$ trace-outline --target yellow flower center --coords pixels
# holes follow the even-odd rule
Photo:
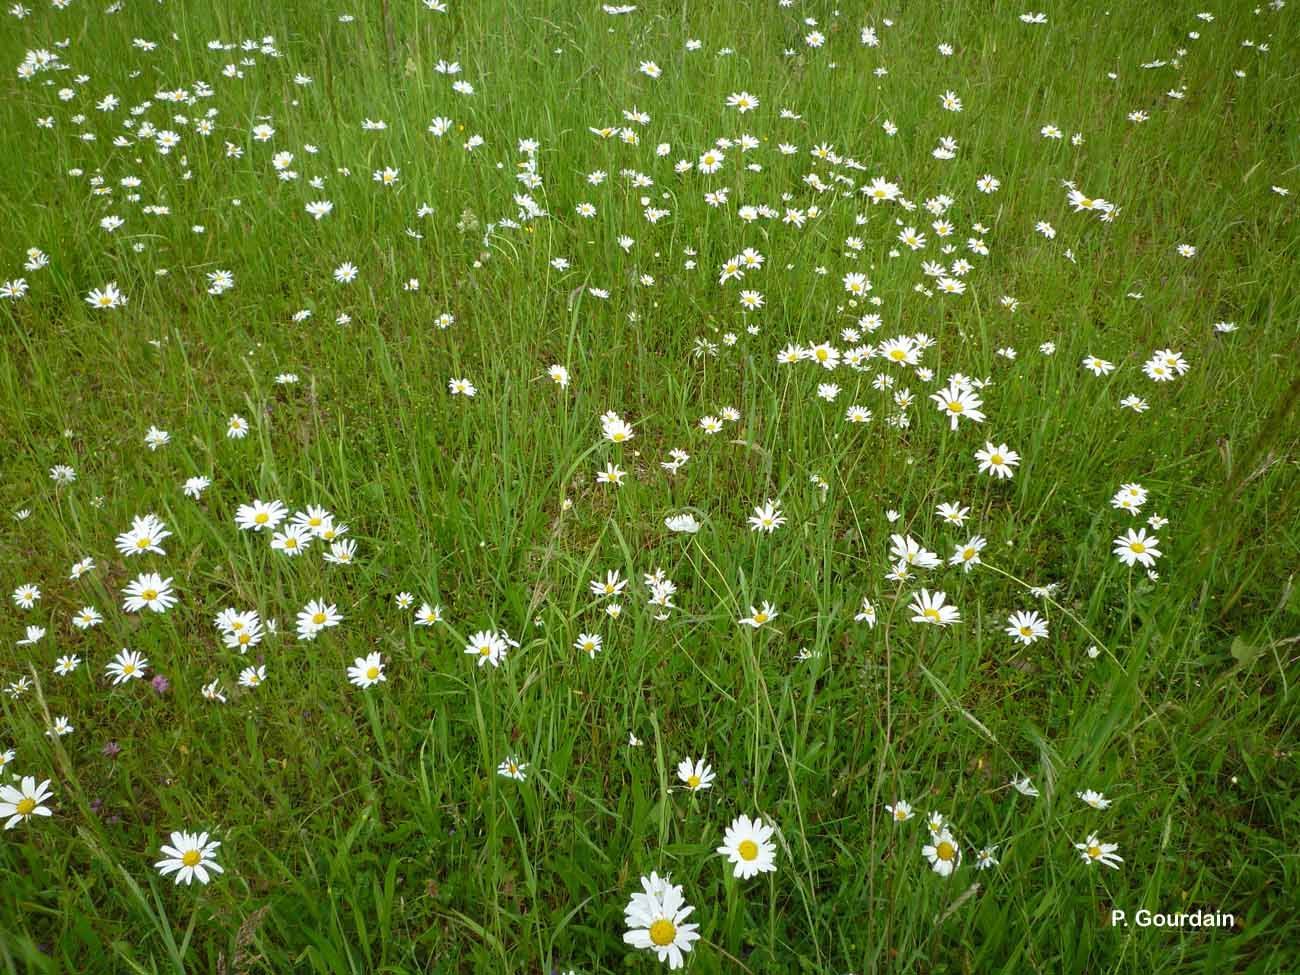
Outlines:
[[[1087,847],[1087,855],[1093,859],[1098,859],[1101,855],[1102,852],[1099,845],[1094,844]]]
[[[265,512],[260,512],[255,516],[254,521],[258,524],[266,524],[269,520],[269,515]]]
[[[1130,545],[1130,550],[1137,554],[1143,554],[1146,550],[1146,546],[1141,542],[1134,541]]]
[[[297,547],[297,540],[292,537],[285,539],[285,548],[293,548]]]
[[[490,655],[492,651],[492,648],[490,644],[485,643],[479,647],[479,654],[486,657]]]
[[[122,666],[122,673],[125,675],[129,675],[135,672],[136,668],[134,664],[128,663]]]
[[[991,465],[1000,466],[1004,463],[1004,459],[1001,454],[995,453],[990,458]]]
[[[936,621],[940,620],[940,614],[937,609],[932,608],[928,608],[923,611],[922,615],[928,619]]]
[[[899,808],[894,810],[894,818],[898,821],[906,821],[906,813],[903,809]]]
[[[962,556],[963,560],[968,561],[974,557],[977,554],[975,548],[968,547],[963,550]]]
[[[245,645],[249,643],[251,639],[250,634],[246,633],[241,633],[238,637],[238,641],[241,645]]]
[[[185,852],[182,857],[182,863],[187,867],[193,867],[199,864],[201,860],[201,853],[196,849],[192,849]]]
[[[745,839],[737,846],[737,851],[740,857],[747,861],[753,861],[758,857],[759,849],[757,844],[752,839]]]
[[[955,856],[955,847],[947,841],[941,841],[936,848],[936,855],[940,860],[947,861],[953,860]]]
[[[673,943],[676,936],[676,929],[674,924],[666,919],[659,919],[652,923],[649,929],[649,937],[654,945],[662,947]]]
[[[1032,633],[1032,629],[1027,626],[1020,626],[1019,631],[1020,635],[1024,637],[1029,637]]]
[[[701,779],[698,775],[692,774],[686,780],[689,788],[694,789],[698,788],[701,783]]]
[[[895,361],[902,361],[905,357],[905,353],[901,350],[896,349],[890,351],[890,357]]]
[[[156,589],[146,589],[141,594],[142,598],[149,601],[156,599],[158,594]]]
[[[150,538],[144,537],[137,540],[136,545],[137,549],[145,549],[149,547],[150,543]]]
[[[956,414],[962,412],[964,408],[963,404],[957,401],[948,402],[948,410]]]
[[[312,617],[312,622],[317,625],[321,625],[325,623],[326,619],[326,614],[322,612],[317,612]]]
[[[367,669],[366,674],[367,679],[374,681],[378,679],[380,672],[379,668],[376,666],[372,666]]]
[[[34,798],[26,797],[19,800],[16,805],[16,811],[19,816],[27,816],[31,815],[37,804]]]
[[[768,614],[761,612],[756,612],[753,617],[753,621],[758,624],[764,624],[768,619]]]

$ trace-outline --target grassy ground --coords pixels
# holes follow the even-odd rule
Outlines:
[[[822,3],[662,4],[619,15],[587,3],[310,4],[38,3],[0,36],[4,280],[26,279],[25,296],[0,300],[0,556],[7,592],[35,583],[42,595],[29,611],[9,602],[0,676],[2,779],[51,779],[51,813],[0,835],[0,963],[7,972],[653,972],[661,963],[624,943],[623,907],[652,869],[680,884],[702,938],[685,958],[692,972],[1290,972],[1298,967],[1296,709],[1300,503],[1296,490],[1297,130],[1295,5],[1050,4],[1045,24],[1023,22],[1024,5],[953,2],[863,13]],[[292,559],[234,521],[253,498],[327,507],[357,544],[353,565],[326,564],[322,539]],[[775,825],[776,872],[741,881],[714,849],[741,812]],[[830,370],[776,358],[789,343],[850,349],[921,333],[934,340],[911,366],[877,356]],[[223,875],[182,887],[153,868],[172,830],[212,833]],[[974,572],[946,564],[890,579],[895,532],[946,558],[975,533],[988,541]],[[986,419],[954,428],[930,399],[955,373],[976,379]],[[163,614],[124,612],[121,590],[141,571],[172,578],[179,603]],[[245,656],[225,647],[212,619],[229,606],[280,624]],[[1139,910],[1231,912],[1225,929],[1159,930],[1111,922]],[[120,556],[113,539],[149,511],[166,523],[165,555]],[[922,855],[930,811],[946,816],[963,861],[946,879]],[[1113,540],[1132,527],[1160,537],[1156,579],[1112,555]],[[500,628],[518,642],[497,669],[462,653],[472,633]],[[909,604],[923,586],[961,609],[953,627],[914,624]],[[344,621],[309,641],[295,635],[295,616],[315,598],[336,604]],[[1021,455],[1010,480],[981,474],[973,454],[989,440]],[[104,668],[123,647],[148,657],[147,677],[113,687]],[[1049,634],[1026,646],[1003,632],[1011,612],[1037,610]],[[611,570],[630,580],[615,619],[588,586]],[[1074,846],[1092,833],[1119,847],[1120,869],[1085,862]],[[364,690],[347,682],[352,660],[378,651],[387,681]],[[1171,383],[1142,373],[1156,350],[1176,350],[1190,368]],[[642,577],[660,569],[678,585],[673,609],[659,612]],[[711,763],[713,787],[692,793],[677,778],[684,757]],[[746,518],[771,498],[788,520],[773,533],[751,531]],[[720,267],[748,247],[764,266],[719,285]],[[614,410],[636,430],[624,444],[602,437],[600,415]],[[673,171],[729,138],[718,172]],[[874,205],[862,191],[877,177],[897,183],[903,199]],[[1138,515],[1110,506],[1122,483],[1149,493]],[[112,280],[130,300],[104,311],[85,298]],[[1064,181],[1119,208],[1075,212]],[[780,615],[757,629],[736,622],[767,599]],[[943,294],[925,262],[941,262],[965,293]],[[67,66],[14,72],[38,48]],[[522,782],[497,774],[507,755],[529,764]],[[936,513],[944,501],[971,509],[959,528]],[[664,518],[690,512],[699,533],[670,532]],[[441,606],[441,623],[415,626],[420,603]],[[586,632],[605,641],[594,659],[572,646]],[[71,624],[84,605],[105,617],[88,631]],[[917,816],[897,825],[885,807],[902,798]],[[621,487],[596,481],[608,462],[628,474]],[[859,271],[871,293],[849,295],[841,279]],[[197,501],[180,489],[199,474],[212,483]],[[675,474],[660,467],[674,447],[691,455]],[[977,850],[996,843],[996,867],[977,870]],[[239,687],[240,671],[260,664],[265,683]],[[1113,801],[1100,811],[1075,796],[1089,788]],[[951,237],[931,228],[944,194]],[[759,100],[743,114],[726,99],[743,90]],[[904,226],[926,234],[917,251],[898,241]],[[1087,355],[1115,365],[1101,377],[1080,365]],[[700,418],[738,412],[709,435]],[[878,621],[854,621],[866,597]]]

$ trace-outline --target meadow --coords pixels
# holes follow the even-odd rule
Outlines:
[[[780,0],[726,4],[379,0],[362,5],[20,0],[3,15],[0,94],[0,564],[6,601],[0,674],[0,971],[11,973],[537,973],[1285,973],[1300,970],[1300,786],[1296,750],[1300,639],[1298,108],[1296,5],[1273,1],[841,4]],[[1196,920],[1143,926],[1137,912]]]

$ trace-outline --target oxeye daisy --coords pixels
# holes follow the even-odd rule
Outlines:
[[[775,829],[743,814],[735,819],[725,831],[722,843],[715,851],[726,857],[733,866],[734,876],[740,879],[748,879],[759,873],[775,871],[775,845],[770,841]]]
[[[738,622],[743,625],[758,629],[776,618],[779,614],[770,602],[764,601],[759,609],[751,605],[749,615],[740,619]]]
[[[1111,804],[1111,800],[1105,798],[1103,794],[1094,790],[1089,789],[1075,793],[1078,799],[1095,809],[1102,810],[1107,809]]]
[[[921,852],[929,861],[933,870],[940,875],[946,877],[950,876],[961,863],[961,848],[948,830],[944,829],[933,837],[933,842],[924,846]]]
[[[578,637],[573,646],[587,655],[592,658],[602,649],[603,645],[602,637],[598,634],[582,633]]]
[[[1084,862],[1090,865],[1097,863],[1118,870],[1123,859],[1117,855],[1118,844],[1100,842],[1096,834],[1089,834],[1083,842],[1074,844]]]
[[[961,619],[959,610],[954,606],[946,603],[946,594],[942,592],[931,593],[928,589],[922,589],[914,596],[909,608],[912,612],[911,622],[936,625],[941,627],[959,623]]]
[[[1026,612],[1018,612],[1011,614],[1004,632],[1018,642],[1029,645],[1048,636],[1048,624],[1035,610]]]
[[[710,788],[715,778],[713,771],[709,765],[702,759],[695,761],[689,758],[684,758],[677,766],[678,777],[689,791],[696,792]]]
[[[497,768],[499,776],[522,782],[526,780],[526,774],[529,764],[522,762],[516,757],[512,755],[506,757]]]
[[[50,780],[41,781],[38,785],[34,776],[25,776],[20,780],[18,788],[11,785],[0,786],[0,817],[5,819],[5,830],[11,829],[34,816],[47,817],[52,816],[52,810],[45,804],[53,794],[49,788]]]
[[[355,658],[353,665],[348,668],[347,675],[350,683],[362,688],[368,688],[376,684],[387,680],[384,670],[384,665],[381,654],[376,651],[364,657]]]
[[[123,590],[125,597],[122,607],[129,612],[139,612],[147,608],[154,613],[162,613],[176,604],[177,598],[171,591],[172,577],[164,579],[157,573],[145,573],[140,575]]]
[[[164,858],[154,865],[164,877],[175,873],[174,880],[176,884],[184,883],[188,886],[196,877],[201,884],[208,884],[211,874],[221,874],[225,870],[214,860],[215,852],[221,844],[216,841],[210,841],[207,833],[192,834],[183,832],[172,832],[170,836],[170,845],[164,845],[160,848]]]
[[[419,626],[430,626],[442,621],[442,611],[441,606],[432,606],[428,603],[422,603],[415,616],[415,623]]]
[[[765,504],[754,508],[749,520],[751,530],[771,533],[784,524],[786,520],[778,502],[769,499]]]
[[[903,800],[898,800],[892,805],[886,805],[886,809],[890,814],[892,819],[897,823],[905,822],[913,818],[915,814],[912,806],[907,802]]]
[[[1124,565],[1132,567],[1136,563],[1148,568],[1154,565],[1156,559],[1162,554],[1158,548],[1159,537],[1148,536],[1145,529],[1140,528],[1136,531],[1130,529],[1113,541],[1114,553]]]
[[[124,648],[106,667],[107,674],[113,678],[112,682],[114,686],[133,680],[142,679],[145,675],[149,661],[139,652]]]
[[[671,971],[681,968],[685,965],[684,955],[690,951],[694,942],[699,939],[698,925],[685,921],[695,909],[684,901],[681,887],[670,882],[668,878],[653,873],[641,879],[643,892],[633,894],[624,910],[624,920],[628,929],[623,940],[630,946],[656,953],[660,962],[668,962]]]
[[[979,463],[979,470],[982,474],[986,472],[997,479],[1008,479],[1014,476],[1014,468],[1019,465],[1019,454],[1009,449],[1005,443],[996,446],[990,442],[986,442],[985,447],[975,452],[975,457]]]
[[[464,649],[464,653],[475,657],[478,668],[490,663],[494,668],[500,666],[506,656],[507,648],[505,641],[494,631],[479,631],[472,635]]]

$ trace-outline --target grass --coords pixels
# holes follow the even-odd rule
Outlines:
[[[38,6],[0,37],[0,64],[69,37],[64,71],[3,82],[3,279],[27,278],[27,296],[0,302],[0,510],[29,512],[0,530],[7,591],[34,582],[44,595],[28,613],[9,603],[12,642],[34,623],[50,635],[5,654],[0,681],[31,686],[0,698],[0,749],[17,751],[5,772],[51,779],[53,814],[0,836],[0,967],[9,972],[431,973],[656,971],[660,962],[623,944],[623,905],[652,869],[680,883],[702,934],[687,964],[699,972],[1293,972],[1297,959],[1297,650],[1296,225],[1297,149],[1294,11],[1230,3],[1050,5],[1047,25],[1021,23],[1017,4],[912,4],[869,17],[825,4],[641,5],[625,16],[582,3],[383,3],[355,10],[236,2],[217,5]],[[354,566],[284,556],[233,520],[251,498],[327,506],[358,544]],[[930,378],[874,360],[862,371],[776,364],[783,346],[834,343],[868,311],[884,322],[863,344],[923,331]],[[943,557],[974,532],[989,539],[981,567],[887,581],[890,534],[910,534]],[[740,812],[777,825],[777,872],[740,882],[713,849]],[[176,886],[152,868],[171,830],[211,831],[225,872],[207,885]],[[982,378],[985,421],[951,430],[928,397],[954,372]],[[281,623],[246,659],[223,647],[211,619],[231,605]],[[1231,928],[1167,930],[1111,925],[1111,910],[1232,912]],[[180,603],[164,614],[122,612],[120,590],[141,570],[174,577]],[[1163,514],[1156,581],[1112,556],[1112,538]],[[165,555],[122,559],[112,542],[134,516],[153,511],[169,526]],[[946,880],[919,854],[931,809],[950,819],[965,860]],[[110,686],[103,669],[122,646],[142,651],[171,687]],[[516,226],[520,138],[536,138],[541,217]],[[919,587],[944,591],[963,616],[951,629],[913,625],[908,604]],[[472,633],[497,627],[520,642],[500,668],[476,668],[461,650]],[[743,132],[763,141],[710,176],[671,167]],[[898,183],[916,211],[807,186],[808,172],[850,191],[879,175]],[[962,296],[918,293],[923,260],[972,262]],[[294,638],[294,615],[315,597],[336,603],[345,622],[310,642]],[[972,455],[988,438],[1021,454],[1012,480],[979,475]],[[680,587],[668,620],[655,620],[641,577],[660,568]],[[822,209],[805,227],[739,218],[744,204]],[[1041,611],[1049,638],[1023,647],[1002,633],[1009,612]],[[1112,224],[1070,210],[1063,179],[1121,207]],[[1091,832],[1119,845],[1121,870],[1083,863],[1073,846]],[[616,621],[587,589],[610,569],[631,580]],[[923,201],[944,192],[958,252],[944,257]],[[746,246],[764,253],[765,268],[720,287],[716,269]],[[365,691],[346,682],[352,659],[379,651],[388,681]],[[1152,383],[1141,363],[1169,347],[1191,365],[1176,382]],[[916,395],[906,430],[873,378],[883,371]],[[718,775],[711,790],[683,791],[676,764],[704,756]],[[426,629],[393,602],[400,591],[442,607],[445,622]],[[745,518],[770,497],[789,519],[775,534],[749,532]],[[1151,493],[1140,517],[1111,509],[1112,493],[1135,480]],[[613,409],[636,427],[630,443],[605,443],[598,417]],[[169,155],[136,131],[143,120],[182,134]],[[864,271],[880,304],[849,299],[840,277]],[[83,299],[112,280],[130,300],[101,312]],[[185,106],[156,96],[202,79],[213,93]],[[455,95],[437,59],[457,60],[476,94]],[[277,54],[208,48],[272,34]],[[757,630],[736,621],[766,599],[781,615]],[[966,527],[945,525],[934,509],[949,500],[971,508]],[[712,437],[697,422],[727,406],[741,415]],[[102,627],[77,631],[69,620],[85,604],[104,612]],[[495,774],[508,754],[530,764],[524,783]],[[898,243],[899,220],[928,235],[916,254]],[[636,146],[588,130],[626,124],[641,135]],[[571,647],[580,631],[604,636],[594,660]],[[688,511],[699,534],[669,533],[662,519]],[[918,818],[895,826],[884,807],[907,798]],[[595,483],[607,461],[630,473],[623,487]],[[240,669],[264,662],[264,686],[237,687]],[[270,157],[284,149],[299,179],[278,180]],[[752,114],[724,107],[740,89],[761,99]],[[213,297],[206,274],[231,270],[235,287]],[[1114,801],[1103,813],[1074,797],[1091,787]],[[975,850],[993,843],[1000,865],[976,872]],[[194,474],[213,479],[198,502],[180,492]],[[659,465],[675,447],[692,459],[671,477]],[[852,619],[866,596],[880,615],[874,629]],[[1079,367],[1086,354],[1116,364],[1103,378]],[[738,291],[753,287],[766,306],[742,314]],[[23,271],[29,246],[49,254],[49,268]],[[811,158],[821,143],[865,168]],[[225,438],[232,413],[250,421],[246,439]],[[67,567],[90,554],[98,568],[73,582]],[[930,155],[943,135],[960,143],[953,160]],[[874,411],[866,426],[844,422],[850,403]],[[172,438],[155,452],[143,445],[151,424]],[[60,678],[54,660],[75,652],[82,667]],[[44,734],[60,714],[77,728],[64,738]],[[1007,785],[1025,775],[1041,790],[1034,800]],[[476,384],[474,399],[447,393],[459,376]],[[553,362],[572,371],[567,389],[546,378]],[[386,165],[401,169],[391,189],[370,178]],[[425,131],[435,115],[455,121],[441,139]],[[54,464],[76,468],[74,484],[52,483]],[[334,211],[313,221],[303,206],[324,198]],[[330,276],[345,261],[360,271],[346,286]],[[640,197],[672,213],[649,224]],[[226,704],[200,696],[219,679]]]

